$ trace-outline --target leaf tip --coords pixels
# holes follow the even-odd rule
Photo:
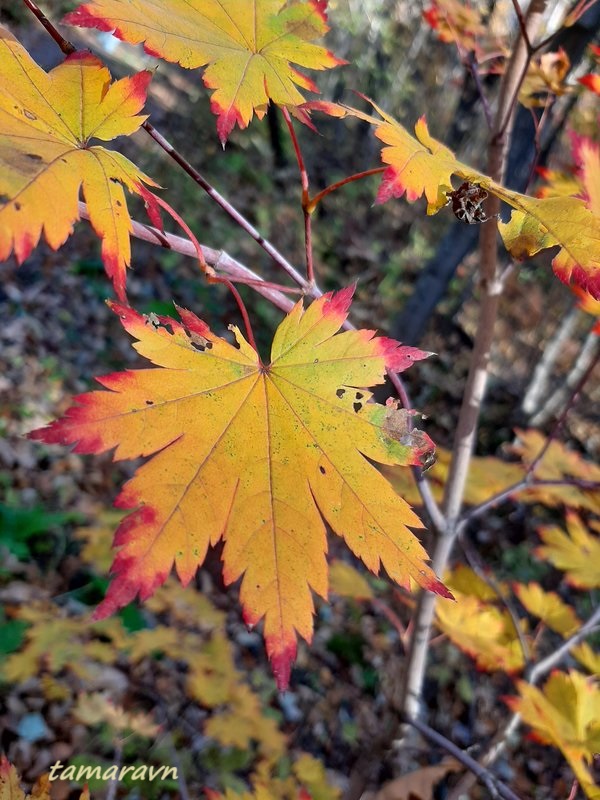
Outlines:
[[[278,691],[283,692],[288,689],[290,680],[292,665],[296,658],[297,646],[295,640],[277,651],[270,654],[269,658]]]

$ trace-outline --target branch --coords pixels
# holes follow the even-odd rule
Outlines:
[[[480,242],[480,283],[481,291],[480,312],[469,374],[459,416],[443,507],[446,523],[443,535],[438,538],[432,560],[432,567],[437,574],[443,574],[447,566],[457,533],[469,466],[476,437],[480,412],[486,389],[495,326],[504,282],[497,254],[497,225],[489,223],[482,226]],[[513,115],[515,95],[528,65],[529,57],[526,42],[520,34],[502,80],[497,111],[489,147],[487,173],[500,182],[503,178],[509,141],[508,124]],[[428,647],[435,609],[436,597],[431,593],[421,592],[419,599],[403,688],[402,710],[410,720],[419,715],[420,701],[426,666]],[[530,37],[540,24],[541,16],[534,1],[527,15],[527,28]],[[488,209],[489,217],[500,212],[500,200],[491,197]]]
[[[294,303],[280,291],[271,288],[259,275],[224,252],[215,250],[206,246],[202,245],[202,250],[206,263],[231,279],[249,283],[252,288],[286,313],[290,311]],[[156,228],[133,220],[131,234],[136,238],[197,260],[198,256],[194,244],[188,239],[161,231]],[[79,214],[84,219],[89,220],[86,203],[79,202]]]
[[[468,511],[460,518],[458,529],[460,534],[469,523],[481,516],[491,508],[512,497],[522,491],[536,487],[552,487],[573,486],[582,490],[591,492],[600,491],[600,482],[580,479],[537,479],[529,475],[494,495],[484,502]]]
[[[465,752],[458,747],[448,739],[418,719],[407,718],[406,723],[413,727],[426,739],[445,750],[468,769],[474,777],[486,786],[492,798],[503,798],[503,800],[521,800],[518,796],[507,786]]]

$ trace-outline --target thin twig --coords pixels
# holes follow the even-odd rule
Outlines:
[[[288,108],[282,107],[282,112],[292,143],[300,173],[302,194],[301,199],[301,204],[304,220],[305,254],[307,277],[308,282],[313,285],[315,280],[312,238],[312,213],[309,207],[310,198],[309,195],[309,181],[308,174],[297,136],[293,124]]]
[[[22,0],[27,7],[34,15],[54,40],[64,54],[69,56],[78,50],[73,44],[63,37],[54,25],[49,20],[33,0]]]
[[[482,783],[486,786],[492,798],[503,798],[503,800],[521,800],[512,790],[469,755],[448,739],[418,719],[412,718],[406,718],[406,722],[417,730],[423,737],[446,751],[462,764]]]
[[[512,4],[514,8],[517,18],[522,37],[526,45],[529,55],[531,55],[533,51],[533,47],[529,37],[529,35],[524,17],[518,1],[519,0],[512,0]]]
[[[511,499],[520,492],[533,488],[554,487],[566,487],[573,486],[583,491],[592,492],[600,491],[600,482],[573,478],[557,479],[537,479],[528,475],[520,481],[516,482],[489,498],[479,505],[472,508],[461,516],[458,527],[459,533],[469,524],[493,507],[508,499]]]
[[[331,193],[348,184],[371,176],[380,174],[386,171],[387,167],[379,167],[357,173],[340,180],[328,186],[316,194],[308,203],[308,210],[313,211],[322,200]]]
[[[489,131],[492,131],[493,127],[493,120],[491,108],[482,83],[478,67],[479,66],[475,58],[475,54],[471,52],[467,54],[465,63],[475,83],[481,102],[487,126]]]
[[[493,574],[487,571],[480,556],[472,545],[467,536],[466,531],[462,530],[458,536],[458,540],[468,563],[478,577],[487,584],[496,595],[505,608],[511,619],[523,656],[524,662],[526,667],[531,663],[531,653],[529,645],[524,635],[518,614],[511,600],[507,597]]]

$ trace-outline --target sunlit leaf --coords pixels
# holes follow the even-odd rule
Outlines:
[[[407,425],[407,415],[389,400],[385,406],[372,402],[367,386],[383,382],[386,367],[399,372],[427,354],[364,330],[336,334],[348,314],[352,289],[317,299],[306,311],[299,302],[278,328],[271,349],[271,363],[266,366],[236,328],[237,348],[220,338],[190,312],[181,310],[182,325],[171,318],[145,317],[126,307],[114,307],[127,331],[138,340],[136,350],[160,368],[116,373],[99,380],[110,391],[82,394],[64,418],[31,435],[49,443],[77,443],[76,452],[99,452],[114,448],[117,460],[157,453],[124,488],[117,501],[117,507],[137,509],[120,525],[114,543],[120,548],[113,566],[113,581],[97,613],[102,618],[139,595],[145,600],[165,581],[174,564],[184,585],[190,581],[211,545],[224,538],[224,579],[228,585],[242,576],[241,598],[247,623],[256,624],[263,617],[267,647],[279,684],[285,686],[296,650],[296,633],[309,640],[312,636],[313,592],[326,598],[328,589],[325,520],[374,573],[383,566],[393,580],[408,586],[410,581],[445,595],[446,590],[425,563],[426,553],[407,526],[420,526],[418,518],[369,462],[418,464],[433,450],[429,436]]]
[[[92,226],[102,241],[102,256],[106,271],[111,278],[118,296],[124,298],[126,268],[130,262],[130,239],[131,223],[123,187],[147,199],[152,197],[142,184],[156,185],[121,154],[91,143],[96,139],[107,141],[135,132],[146,118],[138,114],[143,108],[151,73],[145,71],[112,83],[109,72],[96,57],[86,52],[74,53],[49,73],[44,72],[10,33],[0,26],[0,260],[6,259],[13,251],[19,262],[23,262],[37,245],[43,232],[46,240],[53,249],[58,249],[72,233],[74,223],[80,218],[78,203],[81,191],[86,202]]]
[[[147,51],[189,69],[204,67],[203,83],[213,91],[211,102],[212,110],[218,117],[217,129],[221,140],[225,141],[236,123],[244,129],[255,114],[262,118],[270,101],[293,110],[305,100],[299,89],[318,91],[313,82],[292,65],[321,71],[343,63],[324,48],[313,43],[327,32],[325,2],[321,0],[205,0],[164,0],[160,3],[149,3],[142,0],[88,0],[64,19],[71,24],[114,32],[119,38],[133,44],[143,42]]]

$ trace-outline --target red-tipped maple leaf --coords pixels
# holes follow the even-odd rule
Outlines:
[[[13,251],[19,263],[27,258],[38,243],[43,229],[48,245],[57,250],[72,232],[74,222],[80,218],[78,203],[81,190],[86,201],[91,224],[102,241],[102,256],[106,271],[111,278],[118,296],[124,299],[126,267],[130,264],[130,239],[131,223],[123,187],[151,202],[154,198],[142,184],[157,185],[121,154],[90,143],[95,139],[106,141],[135,132],[146,118],[138,114],[143,108],[151,72],[142,72],[112,83],[109,72],[96,57],[86,52],[74,53],[49,73],[41,69],[12,35],[0,26],[0,260],[6,259]]]
[[[399,372],[428,354],[365,330],[336,333],[346,318],[353,290],[348,289],[316,299],[305,311],[300,301],[279,327],[273,340],[270,365],[265,364],[236,328],[237,348],[215,334],[190,311],[180,310],[183,325],[168,318],[141,315],[129,308],[114,306],[126,330],[138,340],[135,349],[159,368],[111,374],[98,380],[108,391],[82,394],[62,419],[30,435],[48,443],[76,443],[76,452],[95,453],[114,448],[116,460],[155,454],[124,487],[115,505],[134,510],[120,525],[114,541],[119,550],[112,568],[114,578],[96,616],[104,617],[139,595],[143,600],[165,581],[174,564],[184,585],[192,578],[210,546],[223,538],[224,579],[228,585],[243,576],[240,593],[246,621],[253,625],[263,618],[267,648],[279,686],[286,686],[296,650],[296,634],[312,639],[313,592],[328,596],[325,521],[375,573],[383,566],[392,579],[406,586],[410,581],[447,596],[448,592],[425,563],[426,553],[407,526],[421,526],[418,518],[367,459],[386,464],[420,464],[433,449],[429,436],[408,426],[406,413],[388,401],[386,406],[374,403],[366,387],[383,382],[386,368]]]
[[[255,113],[262,119],[270,101],[295,111],[305,100],[297,87],[318,93],[315,83],[291,65],[318,70],[327,69],[346,63],[312,42],[327,33],[326,0],[167,0],[160,3],[146,3],[141,0],[88,0],[64,18],[67,23],[113,32],[117,37],[130,43],[144,43],[146,51],[189,69],[205,67],[203,78],[205,85],[212,90],[211,107],[218,118],[217,129],[221,141],[225,142],[236,123],[242,128],[247,126]],[[297,112],[301,119],[307,122],[307,115]]]

